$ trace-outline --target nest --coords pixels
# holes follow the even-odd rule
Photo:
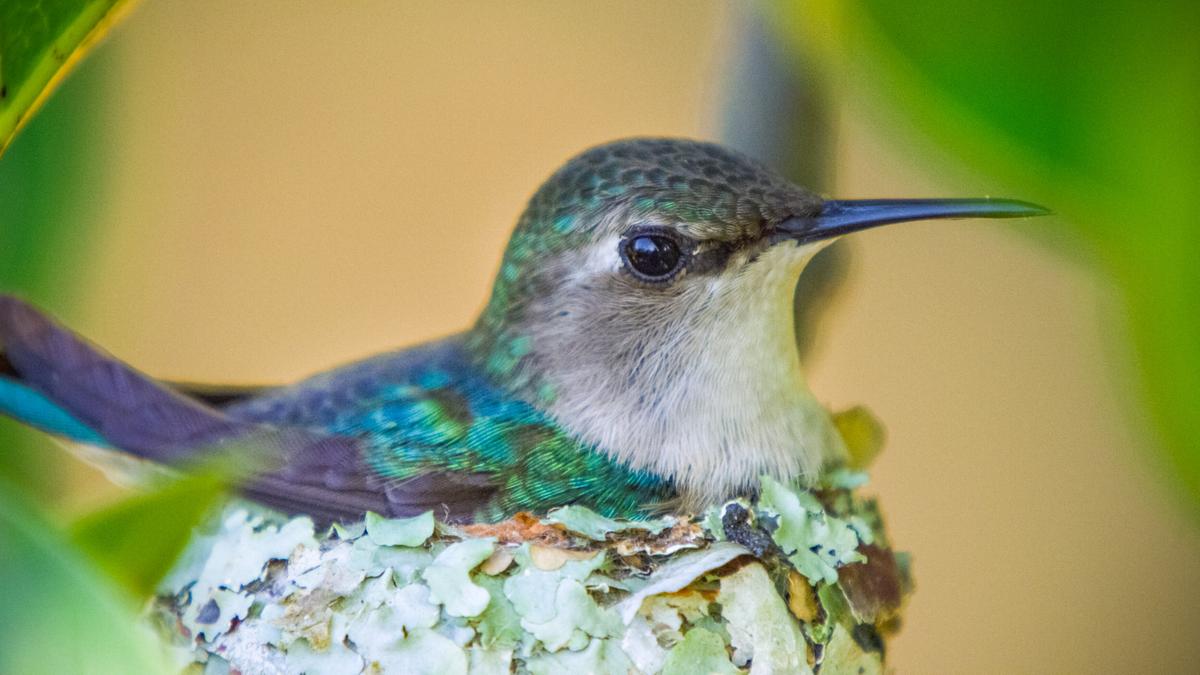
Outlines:
[[[907,555],[892,552],[875,502],[856,494],[867,475],[846,467],[829,473],[817,489],[786,486],[765,478],[756,501],[734,500],[693,518],[668,517],[650,521],[614,521],[577,506],[566,506],[541,519],[525,513],[502,523],[453,526],[437,522],[431,513],[408,519],[386,519],[370,513],[363,522],[317,531],[309,518],[290,518],[247,502],[232,503],[200,531],[151,604],[148,616],[172,646],[181,668],[195,672],[348,674],[369,673],[882,673],[885,640],[897,630],[904,600],[910,590]]]

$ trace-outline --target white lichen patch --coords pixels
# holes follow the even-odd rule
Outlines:
[[[717,601],[721,604],[730,637],[734,664],[741,666],[749,666],[751,675],[778,673],[809,673],[806,643],[798,625],[792,618],[763,566],[757,563],[752,563],[721,579]]]
[[[307,518],[294,519],[238,502],[202,530],[163,586],[152,608],[159,628],[199,672],[360,675],[367,673],[749,673],[882,672],[882,637],[894,627],[906,581],[905,558],[891,554],[872,502],[855,498],[843,473],[814,492],[765,481],[759,502],[742,501],[712,510],[699,520],[613,521],[576,506],[493,530],[436,525],[431,514],[396,521],[371,514],[364,523],[340,524],[319,534]],[[522,530],[537,535],[521,542]]]

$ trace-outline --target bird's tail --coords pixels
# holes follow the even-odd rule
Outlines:
[[[245,427],[218,411],[174,390],[137,371],[75,335],[38,310],[17,298],[0,294],[0,413],[67,439],[98,446],[116,448],[146,459],[171,463],[186,458],[190,452],[245,433]]]
[[[355,438],[327,435],[300,428],[278,428],[234,419],[222,411],[139,372],[78,337],[23,301],[0,293],[0,413],[78,443],[111,449],[153,462],[174,465],[201,464],[216,451],[232,450],[231,461],[220,464],[246,496],[284,510],[305,513],[324,520],[360,517],[366,510],[410,516],[428,507],[425,501],[412,501],[423,494],[416,481],[408,490],[387,488],[384,480],[370,472]]]

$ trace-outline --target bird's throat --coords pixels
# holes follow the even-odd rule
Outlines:
[[[815,250],[788,243],[767,250],[734,274],[721,275],[658,308],[645,305],[599,306],[576,316],[558,317],[530,330],[528,366],[536,372],[526,379],[545,394],[538,404],[569,432],[634,469],[649,471],[675,483],[687,507],[695,509],[714,501],[754,491],[764,473],[785,481],[814,479],[825,461],[844,452],[827,414],[805,385],[794,336],[793,295],[800,273]],[[575,298],[572,304],[586,306],[587,298]]]

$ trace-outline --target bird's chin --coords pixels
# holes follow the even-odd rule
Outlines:
[[[771,235],[767,238],[771,241],[771,248],[794,246],[797,250],[804,251],[810,257],[841,238],[836,236],[809,241],[802,241],[792,237],[775,235]]]
[[[802,243],[794,238],[769,235],[761,241],[760,245],[750,252],[746,265],[748,269],[752,268],[756,273],[764,274],[770,267],[780,271],[776,273],[767,273],[765,278],[778,279],[782,277],[793,276],[789,289],[793,289],[803,269],[815,254],[833,242],[835,238]]]

